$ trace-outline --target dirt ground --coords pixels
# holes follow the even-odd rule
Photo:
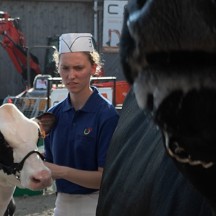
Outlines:
[[[28,195],[22,196],[14,197],[16,204],[16,209],[15,216],[52,216],[56,197],[55,193],[45,192],[43,193],[45,194],[30,196],[26,196]]]

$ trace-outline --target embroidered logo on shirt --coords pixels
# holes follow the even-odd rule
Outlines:
[[[92,128],[88,128],[84,129],[84,135],[88,135],[92,130]]]

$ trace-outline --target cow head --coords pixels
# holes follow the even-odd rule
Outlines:
[[[156,123],[160,126],[165,138],[166,147],[170,156],[172,156],[180,169],[203,194],[216,206],[216,192],[215,188],[216,176],[216,61],[216,1],[210,0],[135,0],[128,3],[125,13],[124,22],[121,39],[121,47],[120,51],[122,64],[125,75],[127,79],[133,86],[139,106],[143,109],[147,109],[151,110]]]
[[[42,159],[42,155],[37,151],[37,143],[40,137],[44,137],[49,131],[55,122],[55,117],[50,113],[46,113],[36,118],[32,119],[27,118],[17,109],[15,105],[11,104],[5,104],[0,107],[0,185],[7,186],[5,185],[16,186],[27,188],[34,190],[42,189],[46,187],[51,185],[52,182],[50,170],[45,166]]]

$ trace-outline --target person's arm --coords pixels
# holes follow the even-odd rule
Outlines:
[[[51,170],[53,179],[64,179],[84,187],[94,189],[99,189],[100,187],[102,177],[103,169],[104,168],[98,168],[98,171],[90,171],[80,170],[64,166],[61,166],[54,164],[46,162],[45,161],[45,165]]]

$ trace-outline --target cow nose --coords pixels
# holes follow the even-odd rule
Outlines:
[[[32,175],[31,180],[31,187],[34,191],[35,188],[35,190],[39,189],[43,189],[47,187],[51,186],[52,182],[51,173],[49,170],[42,170],[37,173],[38,174]]]

